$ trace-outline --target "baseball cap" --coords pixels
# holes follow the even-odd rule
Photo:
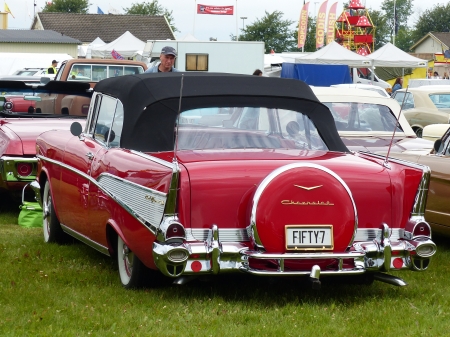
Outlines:
[[[177,52],[176,51],[173,47],[167,46],[166,45],[163,49],[162,47],[161,54],[168,55],[172,55],[176,57],[177,56]]]
[[[54,63],[58,63],[58,61],[54,60],[53,59],[52,64]]]

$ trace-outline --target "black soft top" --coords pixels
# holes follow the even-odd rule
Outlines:
[[[180,102],[180,91],[183,78],[183,84],[181,104],[181,112],[197,108],[216,107],[258,107],[277,108],[298,111],[308,116],[316,126],[324,141],[330,150],[335,151],[347,152],[348,150],[340,138],[335,126],[334,120],[329,110],[325,105],[321,104],[308,85],[298,80],[245,75],[210,73],[148,73],[110,78],[103,80],[96,84],[94,90],[117,98],[122,102],[124,110],[124,118],[121,142],[122,147],[135,149],[147,152],[164,150],[171,151],[174,147],[174,129]]]

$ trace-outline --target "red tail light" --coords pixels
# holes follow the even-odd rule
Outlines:
[[[17,166],[17,171],[20,176],[26,176],[24,177],[31,175],[31,174],[33,170],[33,165],[30,163],[18,163]]]
[[[171,224],[170,224],[166,232],[166,239],[175,238],[184,238],[185,236],[185,232],[184,228],[181,224],[177,223],[173,223]]]
[[[430,226],[426,223],[422,222],[418,222],[414,228],[413,232],[413,236],[424,236],[431,237],[431,231]]]

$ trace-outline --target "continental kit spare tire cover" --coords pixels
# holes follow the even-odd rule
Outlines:
[[[271,253],[317,251],[328,251],[343,252],[351,245],[357,226],[357,214],[356,207],[349,188],[343,180],[334,172],[324,166],[308,163],[296,163],[283,166],[270,173],[259,185],[253,199],[251,218],[251,223],[258,233],[254,234],[256,243],[263,246],[266,251]]]

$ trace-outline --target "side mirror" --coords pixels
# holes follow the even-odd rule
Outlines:
[[[72,135],[76,136],[80,136],[82,132],[82,127],[80,123],[78,122],[73,122],[70,127],[70,132],[71,130]]]
[[[441,139],[437,139],[434,143],[434,149],[435,153],[438,153],[440,150],[442,145],[442,141]]]

